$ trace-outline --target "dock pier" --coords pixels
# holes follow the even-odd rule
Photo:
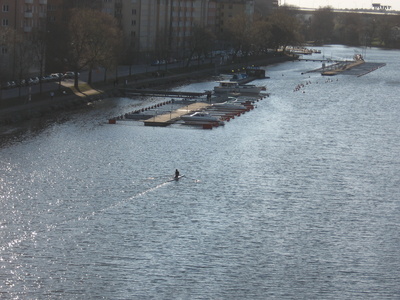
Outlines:
[[[181,117],[181,116],[192,113],[192,112],[197,111],[203,110],[210,106],[211,105],[203,102],[196,102],[180,108],[170,112],[159,115],[156,115],[147,120],[143,121],[145,126],[150,126],[165,127],[173,123]]]

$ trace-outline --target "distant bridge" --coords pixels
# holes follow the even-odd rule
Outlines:
[[[335,13],[351,13],[366,14],[385,15],[400,15],[400,11],[393,10],[389,10],[365,9],[333,9],[331,10]],[[297,10],[299,10],[305,13],[309,13],[317,11],[319,9],[313,8],[300,8]]]

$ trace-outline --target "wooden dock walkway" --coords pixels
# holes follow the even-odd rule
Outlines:
[[[144,125],[147,126],[157,126],[164,127],[169,125],[173,123],[182,116],[188,114],[195,111],[199,111],[206,108],[210,106],[211,105],[203,102],[196,102],[178,109],[165,114],[157,115],[149,119],[144,121]]]

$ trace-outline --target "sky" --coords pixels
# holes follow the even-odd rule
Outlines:
[[[372,3],[379,3],[383,6],[391,6],[391,9],[400,11],[400,0],[281,0],[281,4],[290,5],[294,5],[303,8],[316,8],[330,6],[334,8],[342,8],[342,9],[346,8],[353,9],[357,8],[362,9],[368,9],[372,8]]]

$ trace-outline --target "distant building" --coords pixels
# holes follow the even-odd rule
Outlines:
[[[386,5],[382,5],[379,3],[372,3],[372,8],[373,6],[374,10],[390,10],[391,8],[391,6]]]
[[[241,15],[245,15],[252,19],[254,15],[254,5],[255,5],[254,1],[238,0],[233,0],[229,1],[225,0],[216,0],[217,13],[216,16],[216,23],[215,28],[218,33],[225,33],[228,28],[231,19],[236,16]]]
[[[273,13],[275,9],[277,9],[280,5],[280,1],[278,0],[255,0],[255,13],[262,16],[269,15]]]
[[[142,0],[132,1],[122,0],[122,15],[120,21],[123,32],[132,49],[137,53],[145,53],[148,55],[158,56],[154,52],[159,52],[167,49],[176,56],[183,53],[186,47],[188,39],[192,34],[194,26],[208,26],[208,14],[210,11],[210,0]]]
[[[254,0],[133,0],[109,0],[101,2],[101,7],[102,11],[116,17],[124,33],[126,48],[137,56],[144,53],[146,57],[157,58],[157,52],[168,50],[172,56],[183,56],[189,45],[189,40],[192,35],[194,26],[204,27],[208,28],[216,33],[221,33],[225,31],[229,19],[238,14],[245,14],[251,16],[254,14]]]

